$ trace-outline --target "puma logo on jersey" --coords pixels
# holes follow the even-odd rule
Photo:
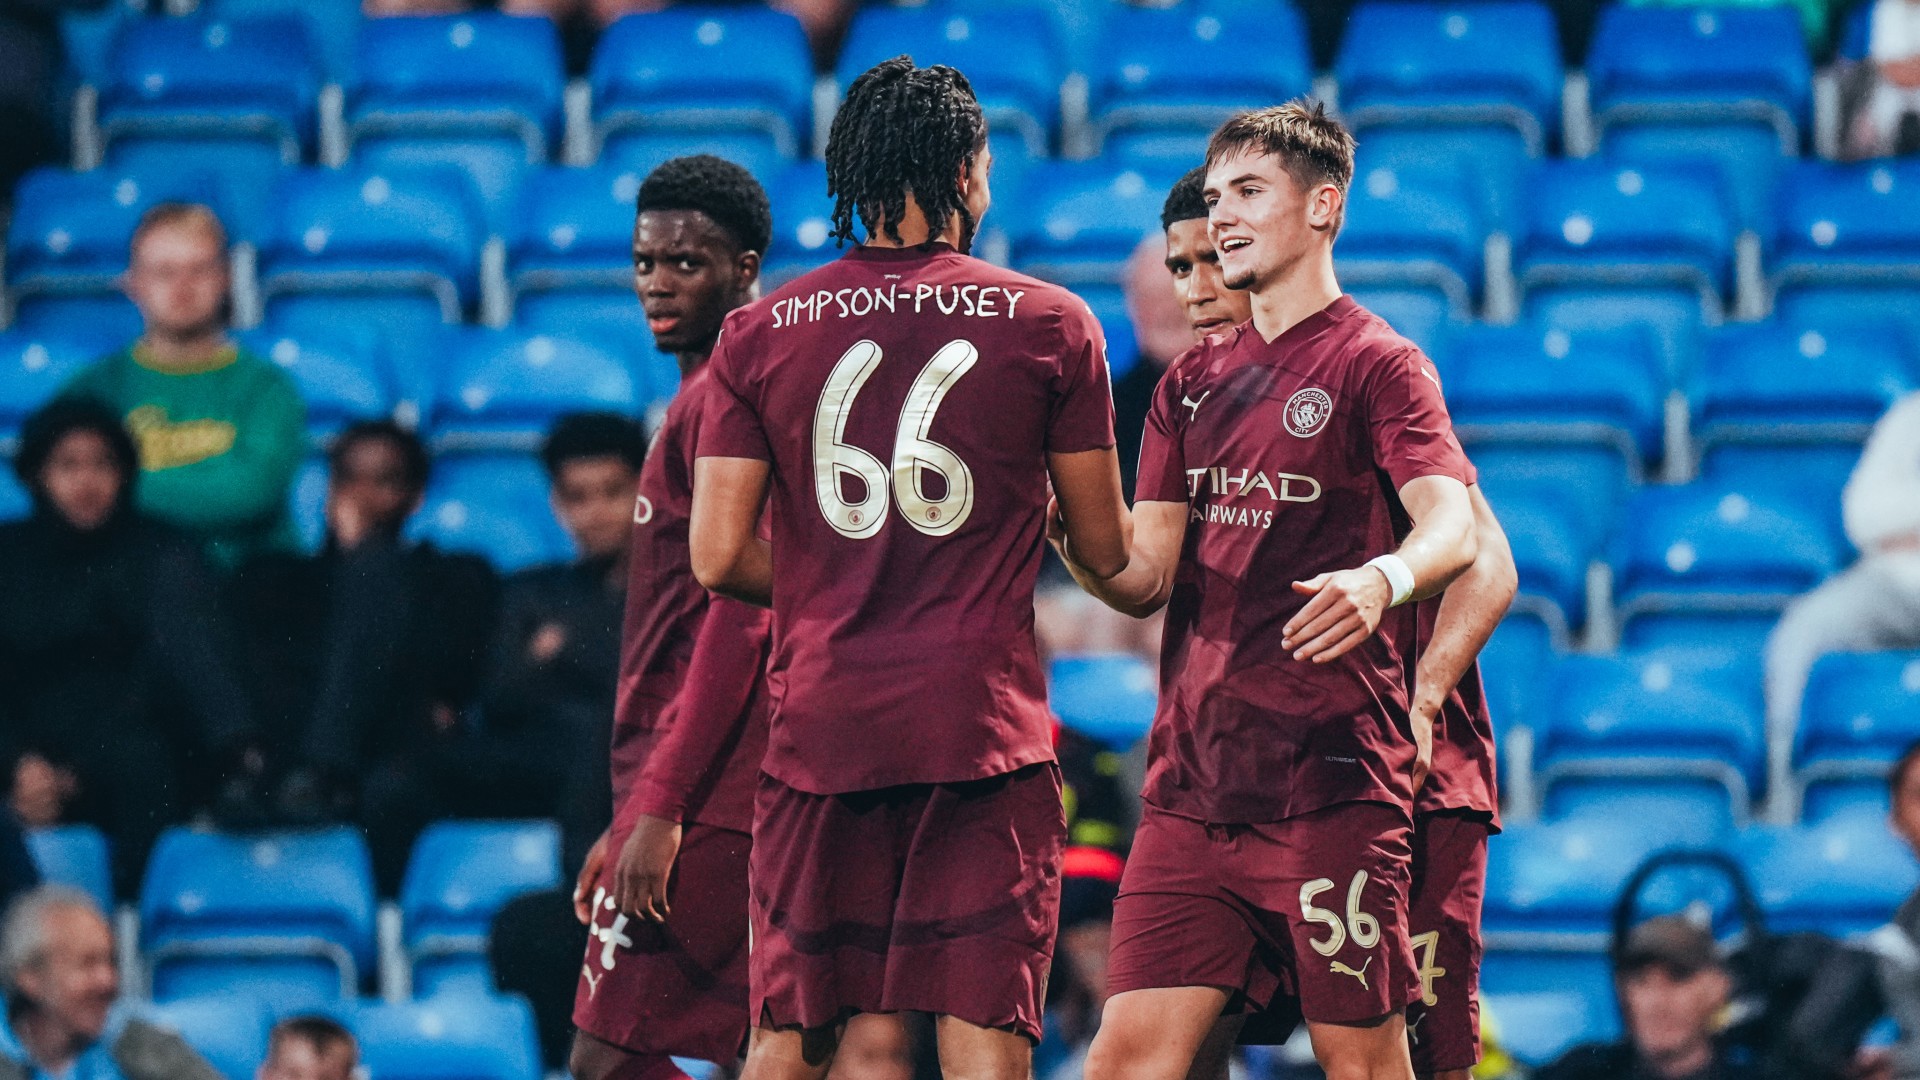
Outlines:
[[[1356,970],[1340,961],[1336,960],[1330,962],[1330,972],[1344,974],[1356,978],[1364,989],[1368,988],[1366,972],[1370,965],[1373,957],[1369,956],[1360,969]]]
[[[1406,1025],[1410,1043],[1416,1046],[1420,1044],[1421,1039],[1419,1031],[1419,1027],[1428,1014],[1423,1011],[1418,1016],[1408,1020]]]
[[[1437,387],[1435,388],[1440,388],[1439,380],[1430,367],[1423,366],[1418,367],[1419,372]]]
[[[1207,391],[1202,394],[1198,400],[1183,395],[1182,405],[1191,409],[1190,420],[1197,419],[1197,411],[1207,396],[1210,396],[1211,391]]]

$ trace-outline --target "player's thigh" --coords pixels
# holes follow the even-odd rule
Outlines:
[[[840,1035],[839,1026],[815,1028],[755,1028],[750,1037],[740,1080],[824,1080],[831,1066]]]
[[[950,1015],[941,1015],[935,1019],[935,1035],[941,1073],[944,1080],[1028,1080],[1032,1073],[1032,1044],[1027,1037],[1012,1030],[983,1027]]]
[[[1189,1075],[1203,1047],[1214,1034],[1230,998],[1226,990],[1208,985],[1128,990],[1117,994],[1106,1001],[1099,1030],[1087,1055],[1084,1080],[1182,1080]]]
[[[1229,1080],[1231,1060],[1241,1032],[1247,1020],[1246,1014],[1218,1016],[1196,1053],[1187,1073],[1187,1080]]]
[[[1369,1021],[1357,1023],[1330,1023],[1308,1020],[1307,1028],[1316,1059],[1329,1080],[1412,1080],[1413,1074],[1404,1021],[1400,1014],[1392,1013]]]

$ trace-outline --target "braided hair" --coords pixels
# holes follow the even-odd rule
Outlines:
[[[987,124],[967,77],[944,64],[919,68],[904,54],[878,64],[855,79],[833,121],[825,154],[830,196],[834,196],[833,235],[840,243],[857,242],[853,222],[856,213],[870,236],[879,223],[893,242],[902,243],[898,229],[910,192],[926,218],[932,237],[944,232],[953,214],[960,216],[963,250],[969,246],[977,224],[964,203],[957,180],[985,146]]]

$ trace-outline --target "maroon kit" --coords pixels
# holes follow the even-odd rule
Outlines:
[[[1045,688],[1033,636],[1033,592],[1044,544],[1048,454],[1085,452],[1113,446],[1112,409],[1100,329],[1084,303],[1063,290],[933,244],[901,249],[862,246],[729,317],[709,366],[718,390],[698,455],[770,461],[776,633],[768,678],[773,711],[753,856],[753,1019],[764,1026],[820,1026],[857,1011],[925,1010],[1037,1037],[1055,927],[1064,829]]]
[[[597,1038],[637,1053],[678,1055],[729,1064],[739,1057],[748,1028],[748,950],[747,881],[753,796],[766,741],[768,702],[764,671],[771,638],[768,614],[736,601],[709,598],[692,575],[687,537],[695,446],[713,388],[704,367],[686,376],[642,470],[635,520],[612,756],[616,811],[605,865],[595,888],[590,934],[574,1009],[575,1025]],[[674,918],[663,927],[615,911],[610,889],[618,855],[639,814],[682,819],[684,831],[670,895]]]
[[[1281,644],[1282,626],[1308,602],[1290,583],[1357,566],[1394,548],[1411,525],[1396,492],[1415,478],[1438,475],[1473,483],[1473,470],[1455,439],[1433,368],[1421,351],[1344,295],[1267,343],[1249,323],[1201,343],[1171,366],[1149,411],[1137,484],[1138,500],[1187,504],[1189,528],[1166,615],[1159,704],[1150,738],[1143,821],[1117,902],[1110,990],[1213,984],[1234,993],[1237,1008],[1263,1009],[1277,989],[1297,993],[1308,1020],[1346,1023],[1399,1010],[1420,994],[1406,902],[1410,889],[1414,750],[1408,713],[1404,636],[1390,631],[1407,613],[1389,612],[1388,627],[1329,664],[1295,661]],[[1194,971],[1192,959],[1220,953],[1206,972]]]

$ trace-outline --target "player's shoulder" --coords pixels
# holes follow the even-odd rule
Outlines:
[[[1186,383],[1203,378],[1223,360],[1238,350],[1247,346],[1248,338],[1253,332],[1250,325],[1245,323],[1205,336],[1174,358],[1168,365],[1162,379],[1162,384],[1178,387]]]
[[[1406,365],[1409,361],[1424,357],[1425,353],[1417,344],[1393,328],[1387,321],[1356,302],[1338,323],[1340,350],[1349,359],[1349,371],[1356,377],[1366,378],[1376,372]]]

